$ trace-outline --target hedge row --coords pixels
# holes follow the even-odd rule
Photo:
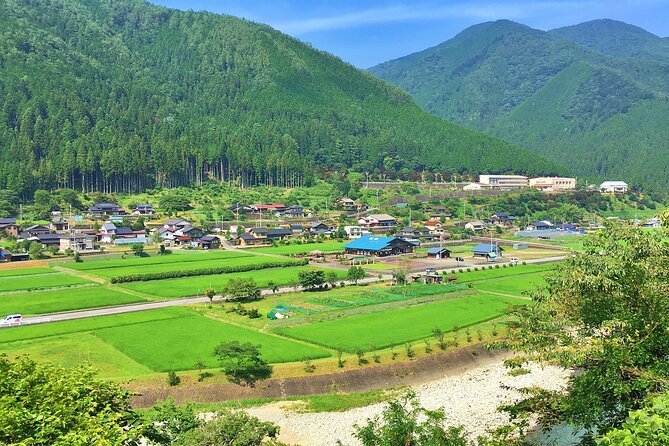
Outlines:
[[[284,267],[303,266],[308,264],[308,259],[286,259],[288,260],[277,262],[279,261],[248,265],[226,266],[178,271],[173,271],[116,276],[111,278],[111,283],[122,283],[142,281],[147,281],[207,275],[243,272],[263,269]]]

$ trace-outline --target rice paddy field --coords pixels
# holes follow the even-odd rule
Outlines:
[[[362,286],[347,286],[326,291],[279,294],[243,304],[247,308],[257,308],[262,317],[254,319],[230,311],[236,303],[197,304],[192,307],[176,307],[76,320],[0,329],[0,352],[13,356],[24,354],[70,367],[87,361],[100,370],[101,377],[119,379],[163,379],[166,370],[195,370],[198,362],[214,370],[218,365],[211,352],[219,342],[235,340],[261,345],[262,354],[271,364],[296,363],[295,368],[302,370],[300,362],[308,359],[333,358],[337,349],[350,353],[360,350],[402,348],[405,343],[416,343],[432,336],[432,329],[439,327],[451,338],[456,330],[464,340],[463,328],[470,327],[471,332],[504,320],[506,311],[510,306],[531,304],[524,291],[545,284],[543,277],[553,265],[545,264],[455,272],[457,283],[444,285],[409,285],[396,288],[387,283]],[[127,283],[109,286],[47,268],[0,271],[0,314],[19,313],[31,315],[198,295],[210,287],[218,290],[229,280],[235,278],[253,278],[260,287],[267,287],[270,281],[282,286],[297,281],[299,271],[315,267],[307,266],[291,267],[246,272]],[[116,258],[61,264],[75,274],[107,278],[129,273],[181,270],[223,265],[276,262],[279,258],[252,254],[256,252],[289,255],[297,253],[296,248],[325,251],[335,249],[340,242],[258,248],[248,253],[224,251],[176,253],[166,256]],[[292,317],[282,320],[270,320],[264,316],[280,307]],[[332,270],[343,280],[346,270]],[[464,252],[471,248],[463,245]]]
[[[431,336],[433,328],[439,328],[446,332],[454,330],[456,326],[464,327],[490,320],[500,316],[509,305],[526,304],[527,301],[515,298],[481,293],[473,295],[462,296],[444,301],[349,316],[344,318],[302,324],[296,326],[278,329],[276,333],[335,349],[339,348],[352,353],[357,350],[370,351],[370,345],[374,345],[380,349],[422,339]]]
[[[338,252],[343,251],[343,247],[347,242],[333,241],[327,241],[320,243],[315,243],[293,244],[271,247],[249,248],[250,251],[270,254],[285,255],[307,254],[317,250],[325,253]]]
[[[236,252],[223,251],[210,255],[204,254],[190,255],[186,254],[124,259],[93,261],[88,263],[84,262],[77,264],[68,265],[68,267],[93,275],[109,279],[113,277],[132,274],[153,273],[202,269],[207,268],[230,266],[258,265],[281,262],[283,259]],[[283,261],[287,263],[293,261],[287,258]]]
[[[87,319],[19,327],[0,331],[0,350],[9,355],[29,354],[37,359],[50,360],[70,366],[76,365],[82,360],[89,360],[96,367],[100,364],[108,377],[120,377],[135,376],[164,371],[171,369],[179,370],[194,369],[197,362],[201,361],[209,367],[218,366],[212,353],[215,346],[224,341],[235,340],[259,344],[264,357],[273,363],[300,361],[306,358],[319,358],[329,356],[330,352],[318,346],[312,346],[211,319],[186,308],[170,308],[164,309]]]
[[[90,308],[129,304],[143,301],[143,298],[98,285],[38,291],[0,295],[0,315],[19,313],[24,316],[37,315]]]
[[[231,279],[251,278],[255,280],[256,284],[261,287],[267,287],[270,281],[280,286],[288,285],[298,279],[299,271],[312,269],[308,266],[271,268],[246,272],[199,276],[183,278],[152,281],[124,283],[118,286],[123,288],[153,295],[159,298],[169,298],[202,295],[205,289],[210,288],[219,289]],[[331,270],[336,272],[341,279],[346,275],[346,271],[340,270]]]
[[[51,288],[60,287],[68,287],[76,285],[90,284],[94,283],[82,278],[63,273],[47,270],[52,272],[48,273],[42,273],[18,275],[3,275],[0,279],[0,292],[20,291],[24,291]]]

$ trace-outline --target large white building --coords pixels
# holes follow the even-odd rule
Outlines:
[[[528,177],[519,175],[479,175],[479,182],[485,187],[486,185],[493,188],[503,189],[524,188],[528,187]]]
[[[603,193],[623,194],[628,192],[628,186],[626,182],[620,181],[604,181],[600,186],[599,190]]]
[[[529,180],[529,186],[535,188],[545,191],[568,190],[572,190],[576,188],[576,178],[556,177],[540,177],[538,178],[533,178]]]

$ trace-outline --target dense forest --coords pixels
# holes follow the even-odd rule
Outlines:
[[[593,180],[622,180],[649,188],[664,189],[669,183],[669,128],[666,124],[669,114],[669,41],[630,25],[610,20],[600,20],[546,32],[505,20],[474,25],[438,46],[370,68],[372,73],[412,94],[419,105],[437,115],[518,144],[570,168],[575,175]]]
[[[311,184],[320,170],[353,170],[389,177],[405,177],[412,172],[482,172],[557,173],[561,168],[525,150],[429,115],[416,106],[408,95],[339,60],[268,27],[228,16],[163,8],[137,0],[0,0],[0,189],[10,189],[26,198],[36,189],[69,188],[86,191],[140,191],[150,187],[173,187],[215,179],[249,185],[299,186]]]

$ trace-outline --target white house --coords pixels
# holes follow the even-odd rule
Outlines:
[[[365,228],[361,226],[345,226],[344,229],[348,237],[348,238],[352,239],[359,238],[363,236],[367,236],[372,234],[372,233]]]
[[[476,220],[475,221],[471,221],[465,224],[464,228],[475,232],[480,232],[486,229],[485,225],[482,221]]]
[[[620,181],[604,181],[600,186],[599,190],[603,193],[619,194],[623,194],[628,192],[628,186],[626,182]]]

